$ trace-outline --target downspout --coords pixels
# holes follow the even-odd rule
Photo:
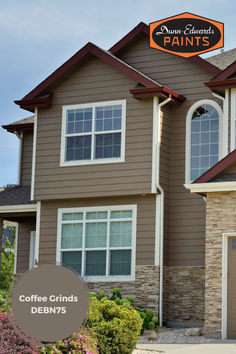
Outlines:
[[[156,153],[156,191],[159,190],[161,196],[156,198],[156,212],[160,211],[159,212],[159,260],[160,278],[159,301],[159,324],[161,328],[163,325],[163,262],[164,240],[164,191],[160,184],[160,157],[161,135],[161,108],[166,104],[171,101],[171,96],[164,101],[160,103],[158,102],[158,98],[154,96],[154,110],[156,106],[157,123],[156,126],[157,130]],[[160,197],[160,203],[158,202]],[[159,205],[159,210],[157,209]]]
[[[17,184],[20,185],[21,181],[21,171],[22,155],[22,148],[23,136],[23,132],[21,131],[20,133],[16,131],[14,131],[14,134],[18,137],[19,141],[19,147],[18,164],[18,171]]]

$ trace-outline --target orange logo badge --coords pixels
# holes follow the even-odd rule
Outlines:
[[[158,21],[150,23],[150,47],[184,57],[189,57],[224,47],[224,24],[207,18],[201,17],[187,12],[182,14],[181,14]]]

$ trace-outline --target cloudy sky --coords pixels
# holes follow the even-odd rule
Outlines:
[[[0,125],[7,124],[13,121],[27,117],[31,113],[21,109],[13,103],[13,99],[20,99],[59,66],[89,41],[107,49],[141,21],[148,23],[183,12],[190,12],[216,20],[224,22],[225,26],[225,50],[236,47],[236,29],[235,22],[236,4],[234,0],[199,0],[195,1],[183,0],[179,1],[173,0],[158,1],[154,0],[117,1],[111,0],[90,1],[74,0],[11,0],[9,1],[1,1],[0,16]],[[15,135],[6,132],[0,128],[0,186],[10,183],[16,183],[17,176],[18,140]],[[219,50],[211,53],[217,54]]]

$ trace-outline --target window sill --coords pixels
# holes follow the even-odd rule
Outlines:
[[[125,159],[123,158],[110,158],[106,159],[89,160],[85,160],[77,161],[79,160],[71,161],[61,161],[60,163],[60,167],[71,166],[78,166],[89,165],[104,164],[117,163],[121,163],[125,162]]]
[[[89,283],[92,282],[120,282],[135,281],[135,276],[133,275],[129,276],[94,276],[86,276],[82,277],[84,281]]]

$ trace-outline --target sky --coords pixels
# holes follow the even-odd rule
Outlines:
[[[184,12],[189,12],[225,23],[224,49],[227,50],[236,47],[236,29],[235,22],[236,4],[235,0],[183,0],[179,1],[171,0],[160,1],[154,0],[116,1],[110,0],[90,1],[74,0],[14,0],[6,1],[0,0],[0,126],[30,116],[30,112],[20,109],[13,101],[21,98],[31,90],[89,41],[107,49],[119,40],[141,21],[148,24],[155,21]],[[14,134],[8,133],[0,127],[0,186],[17,183],[18,139]],[[207,54],[207,56],[217,54],[219,50]]]

